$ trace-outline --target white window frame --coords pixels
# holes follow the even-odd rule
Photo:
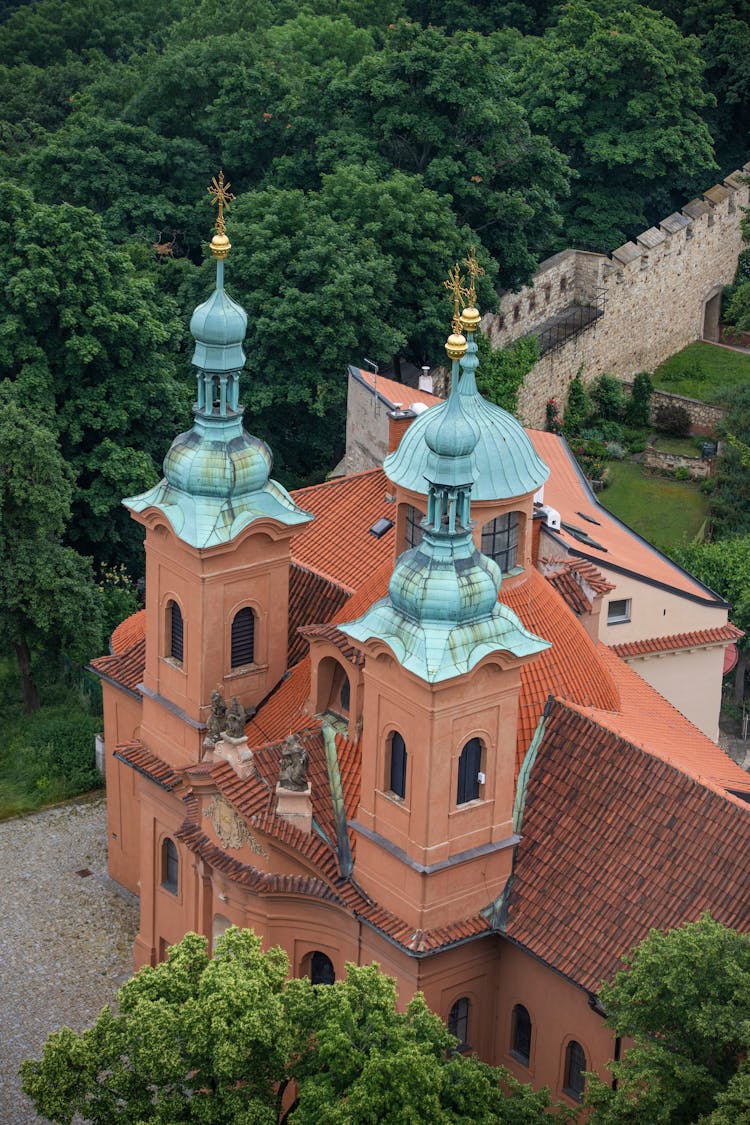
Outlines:
[[[631,621],[631,613],[632,603],[630,598],[624,599],[614,599],[608,602],[607,621],[608,625],[627,623]],[[622,612],[613,612],[618,605],[624,607]]]

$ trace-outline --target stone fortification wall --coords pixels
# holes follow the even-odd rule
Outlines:
[[[683,407],[687,412],[690,419],[690,432],[699,435],[715,435],[718,427],[726,412],[725,408],[676,394],[655,390],[652,394],[650,406],[650,422],[654,423],[660,407],[677,405]],[[626,393],[632,393],[632,383],[625,381],[623,386]]]
[[[570,306],[599,306],[604,312],[584,330],[542,357],[527,377],[519,393],[519,416],[526,426],[544,427],[546,401],[552,397],[563,407],[570,382],[580,367],[587,382],[605,372],[628,378],[643,370],[653,371],[662,361],[700,337],[717,335],[720,295],[723,287],[732,282],[743,243],[740,230],[741,208],[749,204],[750,188],[743,180],[750,172],[750,163],[683,207],[608,256],[567,249],[542,263],[530,286],[502,296],[497,313],[484,317],[483,326],[496,346],[506,346],[522,336],[541,333]]]

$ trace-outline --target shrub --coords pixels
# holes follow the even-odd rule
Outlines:
[[[626,407],[626,420],[630,426],[648,426],[650,419],[650,408],[653,389],[653,383],[651,375],[647,372],[640,372],[635,376],[631,395]]]
[[[555,399],[551,398],[546,402],[546,431],[557,434],[562,433],[562,423],[560,418],[558,405]]]
[[[564,417],[564,430],[567,435],[575,436],[580,433],[591,411],[591,402],[581,377],[580,368],[570,385],[567,404]]]
[[[675,436],[687,436],[690,429],[690,416],[688,411],[685,407],[675,403],[666,403],[659,406],[655,415],[655,426],[659,431]]]
[[[686,481],[690,479],[690,474],[688,469],[684,466],[680,466],[676,468],[674,474],[674,478],[679,481]]]
[[[621,383],[611,375],[603,374],[593,383],[592,395],[594,402],[597,416],[603,420],[614,421],[620,421],[624,413],[624,395]]]
[[[607,451],[610,457],[615,460],[623,460],[625,456],[625,449],[621,443],[614,441],[609,441],[605,443]]]

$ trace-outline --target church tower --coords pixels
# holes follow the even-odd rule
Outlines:
[[[459,388],[459,363],[468,348],[461,326],[476,327],[477,311],[468,307],[445,346],[452,363],[452,387],[447,403],[424,414],[422,462],[428,489],[420,543],[398,557],[387,595],[356,621],[339,626],[365,653],[361,799],[353,826],[357,835],[355,879],[373,898],[418,929],[432,929],[476,913],[501,893],[510,871],[515,836],[513,830],[514,771],[520,668],[549,644],[525,629],[516,615],[497,599],[502,577],[499,565],[479,551],[473,539],[470,505],[480,431],[467,410]]]
[[[224,263],[231,248],[223,214],[233,198],[221,172],[209,190],[219,208],[210,249],[216,263],[216,286],[210,297],[194,311],[189,328],[196,342],[192,362],[198,375],[193,427],[175,439],[164,461],[164,478],[146,493],[123,501],[135,519],[146,527],[146,660],[142,686],[143,704],[141,739],[159,756],[178,768],[200,759],[212,690],[219,688],[227,700],[235,695],[246,710],[257,706],[286,672],[290,539],[312,519],[270,475],[273,457],[266,443],[246,432],[239,397],[239,375],[245,363],[246,312],[224,290]]]

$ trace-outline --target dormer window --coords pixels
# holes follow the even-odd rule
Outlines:
[[[249,606],[240,609],[233,619],[231,633],[231,668],[233,669],[254,663],[254,638],[255,616],[253,611]]]
[[[167,606],[167,626],[169,635],[166,650],[170,658],[182,665],[184,657],[184,631],[182,614],[179,605],[172,599]]]

